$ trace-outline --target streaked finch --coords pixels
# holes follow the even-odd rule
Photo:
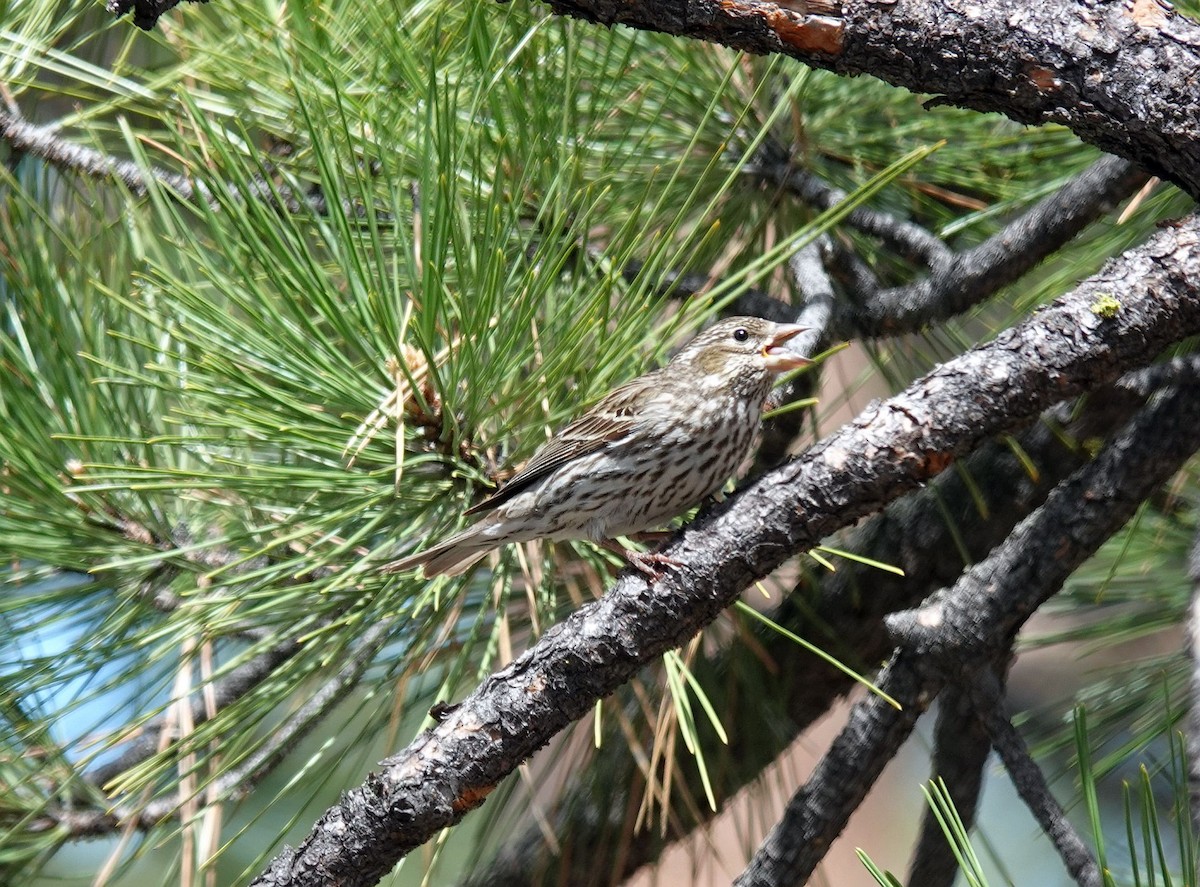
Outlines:
[[[489,551],[501,545],[541,538],[552,540],[581,539],[602,542],[657,527],[719,490],[745,459],[755,439],[764,404],[777,373],[808,364],[810,360],[786,349],[785,343],[807,328],[750,317],[731,317],[705,330],[679,351],[668,364],[615,389],[539,449],[523,469],[494,494],[465,513],[487,515],[441,544],[384,566],[388,573],[423,566],[425,575],[460,575]],[[666,562],[662,555],[625,552],[636,567],[653,574],[652,562]]]

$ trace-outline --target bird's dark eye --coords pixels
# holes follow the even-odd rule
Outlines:
[[[743,328],[738,328],[733,331],[732,335],[735,340],[741,342],[747,341],[749,337],[749,333],[747,329]]]

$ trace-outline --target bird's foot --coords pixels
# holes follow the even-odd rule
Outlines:
[[[661,552],[655,551],[644,552],[625,547],[615,539],[606,539],[599,542],[603,547],[619,555],[630,565],[654,581],[661,579],[666,571],[660,567],[682,566],[682,563]],[[669,537],[671,533],[663,533],[661,537]],[[636,538],[641,538],[643,534],[638,534]]]
[[[666,571],[660,567],[682,566],[681,562],[676,560],[665,554],[655,551],[646,552],[624,549],[622,553],[630,565],[654,581],[660,580]]]

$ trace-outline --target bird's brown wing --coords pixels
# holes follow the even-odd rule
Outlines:
[[[628,434],[636,424],[637,408],[640,401],[653,384],[652,373],[614,389],[585,414],[571,423],[535,452],[524,468],[513,477],[493,495],[468,509],[465,513],[469,515],[487,511],[500,505],[529,488],[558,468],[578,458],[596,451]]]

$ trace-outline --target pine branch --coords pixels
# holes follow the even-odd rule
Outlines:
[[[905,691],[901,705],[927,700],[947,685],[972,681],[1007,658],[1017,630],[1087,557],[1116,532],[1155,488],[1167,481],[1200,446],[1200,398],[1180,387],[1160,396],[1090,463],[1075,473],[987,559],[968,570],[954,586],[916,611],[895,615],[886,620],[898,646],[881,685],[887,693],[894,684]],[[873,696],[856,706],[846,727],[737,881],[741,886],[805,882],[887,761],[893,756],[911,725],[900,720],[901,714],[878,711],[882,701]],[[1092,884],[1060,817],[1044,819],[1081,884]],[[1032,778],[989,707],[985,714],[992,739],[1025,780]],[[1043,809],[1047,799],[1030,788],[1030,800]],[[852,777],[863,766],[866,781]]]
[[[1045,504],[1026,520],[988,558],[968,570],[946,597],[932,600],[918,609],[894,614],[887,619],[889,632],[923,655],[954,662],[956,669],[975,657],[993,658],[1038,607],[1057,591],[1066,578],[1126,522],[1138,506],[1200,446],[1200,402],[1189,387],[1183,386],[1160,393],[1124,434],[1106,446],[1100,456],[1052,493]]]
[[[984,558],[1061,481],[1090,459],[1090,454],[1070,441],[1103,437],[1126,422],[1152,389],[1144,388],[1146,370],[1124,376],[1117,386],[1088,396],[1082,405],[1063,404],[1021,433],[1015,442],[992,440],[965,460],[964,471],[943,472],[932,484],[896,502],[837,544],[850,552],[904,568],[903,577],[850,562],[834,573],[806,577],[770,616],[785,629],[812,640],[863,672],[889,657],[892,647],[883,625],[884,614],[915,605],[956,578],[964,565],[955,557],[928,558],[928,551],[961,552],[968,563]],[[714,787],[723,798],[732,796],[856,684],[776,631],[756,631],[751,645],[737,641],[692,668],[698,682],[707,688],[721,688],[738,679],[718,707],[749,741],[731,735],[729,746],[705,750],[706,760],[723,754],[725,782]],[[652,828],[631,836],[618,834],[631,787],[640,783],[635,761],[623,747],[606,743],[577,785],[568,786],[550,820],[553,834],[569,834],[580,846],[603,847],[621,841],[623,870],[615,876],[625,878],[660,855],[663,842]],[[517,837],[510,837],[487,865],[475,868],[466,882],[474,887],[516,887],[530,882],[532,872],[554,871],[559,879],[575,885],[607,885],[611,879],[579,856],[555,857],[536,824]],[[1196,377],[1192,362],[1175,362],[1175,371],[1156,381],[1185,382]]]
[[[973,692],[976,710],[986,725],[991,741],[1009,774],[1015,788],[1043,830],[1049,837],[1062,858],[1070,875],[1080,887],[1100,887],[1104,882],[1094,857],[1071,823],[1062,807],[1054,797],[1044,776],[1018,732],[1003,712],[1003,692],[994,674],[984,672],[978,676]]]
[[[1200,27],[1161,2],[1082,5],[1071,0],[1049,0],[1032,6],[1023,0],[996,0],[965,16],[953,0],[910,0],[882,5],[872,0],[842,0],[836,7],[784,4],[755,0],[545,0],[554,12],[610,26],[616,24],[704,40],[759,54],[780,53],[841,74],[869,74],[912,91],[937,95],[937,102],[1006,115],[1023,124],[1059,123],[1104,151],[1126,158],[1200,198],[1200,98],[1188,73],[1200,67]]]
[[[954,807],[969,832],[974,826],[983,785],[984,772],[991,750],[989,735],[978,717],[972,700],[962,687],[949,686],[938,697],[931,772],[931,780],[940,779],[948,789]],[[958,875],[959,865],[953,849],[934,811],[927,806],[923,814],[920,831],[906,883],[926,887],[952,887]]]
[[[822,256],[833,248],[827,235],[823,235],[796,252],[788,261],[787,268],[795,291],[801,296],[802,308],[798,311],[791,309],[786,320],[804,325],[809,329],[796,338],[796,347],[802,354],[814,354],[830,339],[828,331],[836,306],[833,284],[825,270]],[[802,431],[805,412],[791,410],[764,423],[762,438],[756,457],[756,467],[771,467],[782,461]],[[813,395],[817,387],[818,373],[807,372],[777,387],[772,395],[774,405],[782,406]]]
[[[884,330],[913,330],[929,322],[959,314],[1016,281],[1046,258],[1068,243],[1087,226],[1140,189],[1150,177],[1127,161],[1109,157],[1101,159],[1058,191],[1044,199],[981,244],[962,253],[953,255],[946,264],[931,266],[929,276],[916,283],[872,293],[863,293],[840,319],[844,325],[868,336]]]
[[[625,573],[602,599],[575,612],[511,665],[488,678],[442,722],[381,764],[381,770],[324,815],[298,850],[286,849],[256,881],[263,884],[373,883],[406,853],[483,802],[499,780],[646,663],[685,641],[724,610],[743,589],[796,553],[930,479],[992,434],[1014,428],[1051,404],[1109,381],[1128,368],[1147,362],[1169,344],[1200,329],[1200,305],[1188,283],[1200,270],[1200,221],[1193,217],[1121,257],[1053,306],[987,344],[946,363],[889,401],[876,405],[803,456],[767,474],[685,530],[663,551],[681,566],[649,587],[644,577]]]
[[[91,148],[76,144],[59,136],[57,127],[32,124],[13,114],[0,112],[0,137],[15,151],[26,153],[46,161],[62,171],[73,172],[97,179],[119,181],[135,196],[142,197],[148,193],[147,172],[131,161],[111,157]],[[201,199],[212,204],[213,197],[202,184],[195,184],[187,177],[156,167],[149,169],[149,176],[183,200]]]
[[[920,280],[884,290],[858,258],[844,255],[832,259],[852,297],[839,303],[837,314],[827,329],[831,340],[857,335],[870,337],[914,331],[931,322],[948,319],[988,299],[1005,286],[1016,281],[1051,254],[1062,248],[1086,227],[1142,187],[1150,176],[1126,161],[1110,157],[1101,159],[1052,195],[1047,196],[980,245],[956,254],[922,227],[868,208],[857,208],[846,217],[846,224],[880,239],[903,257],[918,259],[929,271]],[[826,185],[810,172],[793,170],[785,158],[759,164],[753,171],[820,209],[828,209],[845,199],[845,193]]]

